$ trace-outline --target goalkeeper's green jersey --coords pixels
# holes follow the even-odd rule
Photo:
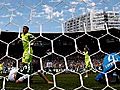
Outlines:
[[[30,55],[34,53],[33,52],[32,47],[29,47],[29,43],[30,41],[33,37],[33,35],[29,33],[25,33],[27,34],[23,34],[21,35],[22,39],[23,47],[24,50],[22,60],[23,63],[30,63],[32,60],[32,55]],[[30,49],[30,54],[29,52]]]
[[[85,53],[85,51],[83,52],[85,56],[85,63],[86,67],[84,68],[89,68],[90,66],[90,57],[87,50]]]

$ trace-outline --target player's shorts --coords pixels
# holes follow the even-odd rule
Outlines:
[[[85,58],[85,66],[86,64],[85,68],[88,69],[91,67],[90,62],[90,57],[88,56],[86,57]]]
[[[86,63],[85,69],[90,69],[91,67],[90,62]]]
[[[33,52],[32,48],[30,48],[30,54],[29,52],[29,48],[28,48],[24,50],[22,60],[23,63],[28,63],[32,62],[32,55],[30,55],[34,53]]]

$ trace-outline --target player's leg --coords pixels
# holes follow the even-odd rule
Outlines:
[[[27,82],[28,74],[29,76],[32,72],[32,68],[31,63],[21,63],[21,68],[19,70],[20,73],[17,73],[16,79],[16,83],[18,83]],[[25,74],[23,75],[19,74],[21,73]],[[31,77],[30,78],[31,80]]]
[[[26,48],[23,53],[22,59],[22,63],[28,63],[32,62],[32,56],[33,52],[32,48],[30,48],[30,52],[29,53],[29,48]]]
[[[42,70],[40,70],[40,62],[37,60],[33,60],[32,64],[33,72],[37,72],[39,76],[43,78],[48,84],[52,84],[53,82],[48,79],[44,74]]]
[[[24,82],[24,79],[25,81],[28,77],[28,75],[24,75],[22,76],[16,80],[16,83],[20,83]]]
[[[22,65],[23,72],[21,73],[26,74],[31,74],[33,71],[31,61],[32,63],[32,55],[30,54],[33,54],[33,51],[30,47],[30,53],[27,52],[29,52],[29,48],[25,50],[23,54],[22,61],[23,67]]]
[[[27,63],[31,61],[32,60],[32,56],[28,53],[29,51],[29,49],[26,49],[23,53],[22,59],[22,63]]]
[[[90,62],[88,58],[86,61],[85,59],[85,65],[86,63],[85,69],[88,70],[90,67]],[[87,71],[85,76],[86,77],[88,77],[88,73]]]
[[[44,75],[42,70],[38,70],[38,72],[39,76],[43,78],[48,84],[53,84],[53,82],[51,81]]]

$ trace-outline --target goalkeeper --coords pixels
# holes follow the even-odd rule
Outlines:
[[[29,28],[26,26],[23,27],[23,32],[21,36],[22,37],[21,40],[22,38],[23,47],[24,53],[23,51],[22,63],[26,64],[30,64],[32,60],[32,55],[30,55],[34,53],[33,52],[32,47],[29,47],[29,42],[35,37],[27,31],[29,31]],[[30,51],[30,52],[29,53],[29,51]]]
[[[91,67],[90,62],[90,57],[88,52],[89,50],[87,46],[88,45],[85,45],[83,54],[85,55],[85,69],[89,69]],[[88,77],[88,74],[87,71],[85,77]]]
[[[19,71],[24,74],[31,74],[33,72],[32,67],[32,63],[31,65],[32,59],[33,50],[31,46],[29,45],[31,40],[34,39],[34,36],[27,31],[29,31],[29,27],[25,26],[23,26],[23,33],[21,34],[21,38],[23,46],[23,50],[24,50],[22,58],[22,65],[23,65],[21,69]],[[50,81],[49,81],[46,76],[41,73],[39,69],[38,71],[37,71],[40,76],[50,84],[54,83]],[[23,79],[19,80],[20,79],[16,80],[16,83],[23,82],[23,80],[27,79],[23,77],[24,78],[20,77]]]
[[[29,31],[29,27],[25,26],[23,26],[23,33],[21,34],[21,38],[23,46],[23,50],[24,50],[22,58],[22,62],[23,68],[22,73],[27,74],[31,74],[32,72],[31,64],[32,60],[32,55],[30,55],[34,53],[33,52],[32,48],[29,44],[32,39],[34,39],[34,36],[27,31]],[[24,68],[25,67],[27,68]]]

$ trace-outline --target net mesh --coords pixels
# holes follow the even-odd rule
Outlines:
[[[33,51],[35,52],[31,55],[33,56],[33,61],[34,61],[40,64],[40,70],[41,70],[45,73],[51,76],[54,83],[52,87],[48,88],[51,90],[59,90],[59,89],[63,90],[67,88],[58,83],[62,83],[62,81],[60,82],[58,78],[63,76],[66,75],[66,77],[70,78],[79,77],[76,81],[77,81],[77,85],[71,89],[69,90],[91,89],[89,90],[100,88],[96,85],[90,86],[87,84],[92,83],[84,80],[84,76],[86,72],[91,73],[91,71],[95,79],[94,73],[104,73],[105,79],[105,85],[101,86],[101,89],[104,90],[108,88],[111,89],[115,90],[117,88],[115,87],[110,85],[108,78],[108,74],[116,69],[119,70],[119,66],[118,68],[115,60],[112,61],[115,67],[110,71],[106,73],[102,72],[101,68],[100,67],[103,61],[103,59],[106,54],[108,55],[112,52],[116,52],[116,55],[120,54],[119,53],[120,39],[119,34],[119,30],[115,29],[108,29],[106,22],[104,25],[106,29],[106,30],[101,31],[97,31],[87,32],[87,29],[83,21],[83,27],[84,31],[80,32],[66,33],[64,29],[64,23],[70,19],[75,18],[81,15],[82,14],[87,13],[92,10],[100,10],[98,11],[110,9],[107,6],[109,1],[109,5],[113,4],[114,10],[119,10],[119,1],[112,2],[112,0],[33,0],[1,0],[0,3],[0,29],[0,59],[1,63],[4,63],[4,65],[10,68],[11,62],[15,62],[18,68],[20,68],[20,64],[22,57],[23,48],[21,43],[17,44],[18,41],[22,39],[20,38],[21,32],[21,28],[25,25],[29,26],[30,27],[30,31],[35,37],[35,39],[30,42],[30,46],[34,41]],[[91,60],[90,63],[91,67],[87,71],[85,68],[84,55],[82,52],[86,44],[89,47],[90,51],[90,56]],[[8,85],[7,81],[7,77],[5,74],[5,76],[1,74],[0,79],[1,77],[1,90],[9,89],[13,90],[14,89],[19,89],[11,86],[12,87],[6,86]],[[22,88],[23,90],[35,89],[30,81],[30,76],[32,76],[36,75],[36,72],[29,75],[27,75],[27,85]],[[52,64],[53,70],[48,70],[46,69],[47,65],[48,62],[52,62]],[[65,81],[69,83],[73,81]],[[73,75],[74,73],[74,76],[70,76],[71,74]],[[88,77],[88,80],[90,80],[90,77]],[[5,34],[8,33],[10,34]]]

